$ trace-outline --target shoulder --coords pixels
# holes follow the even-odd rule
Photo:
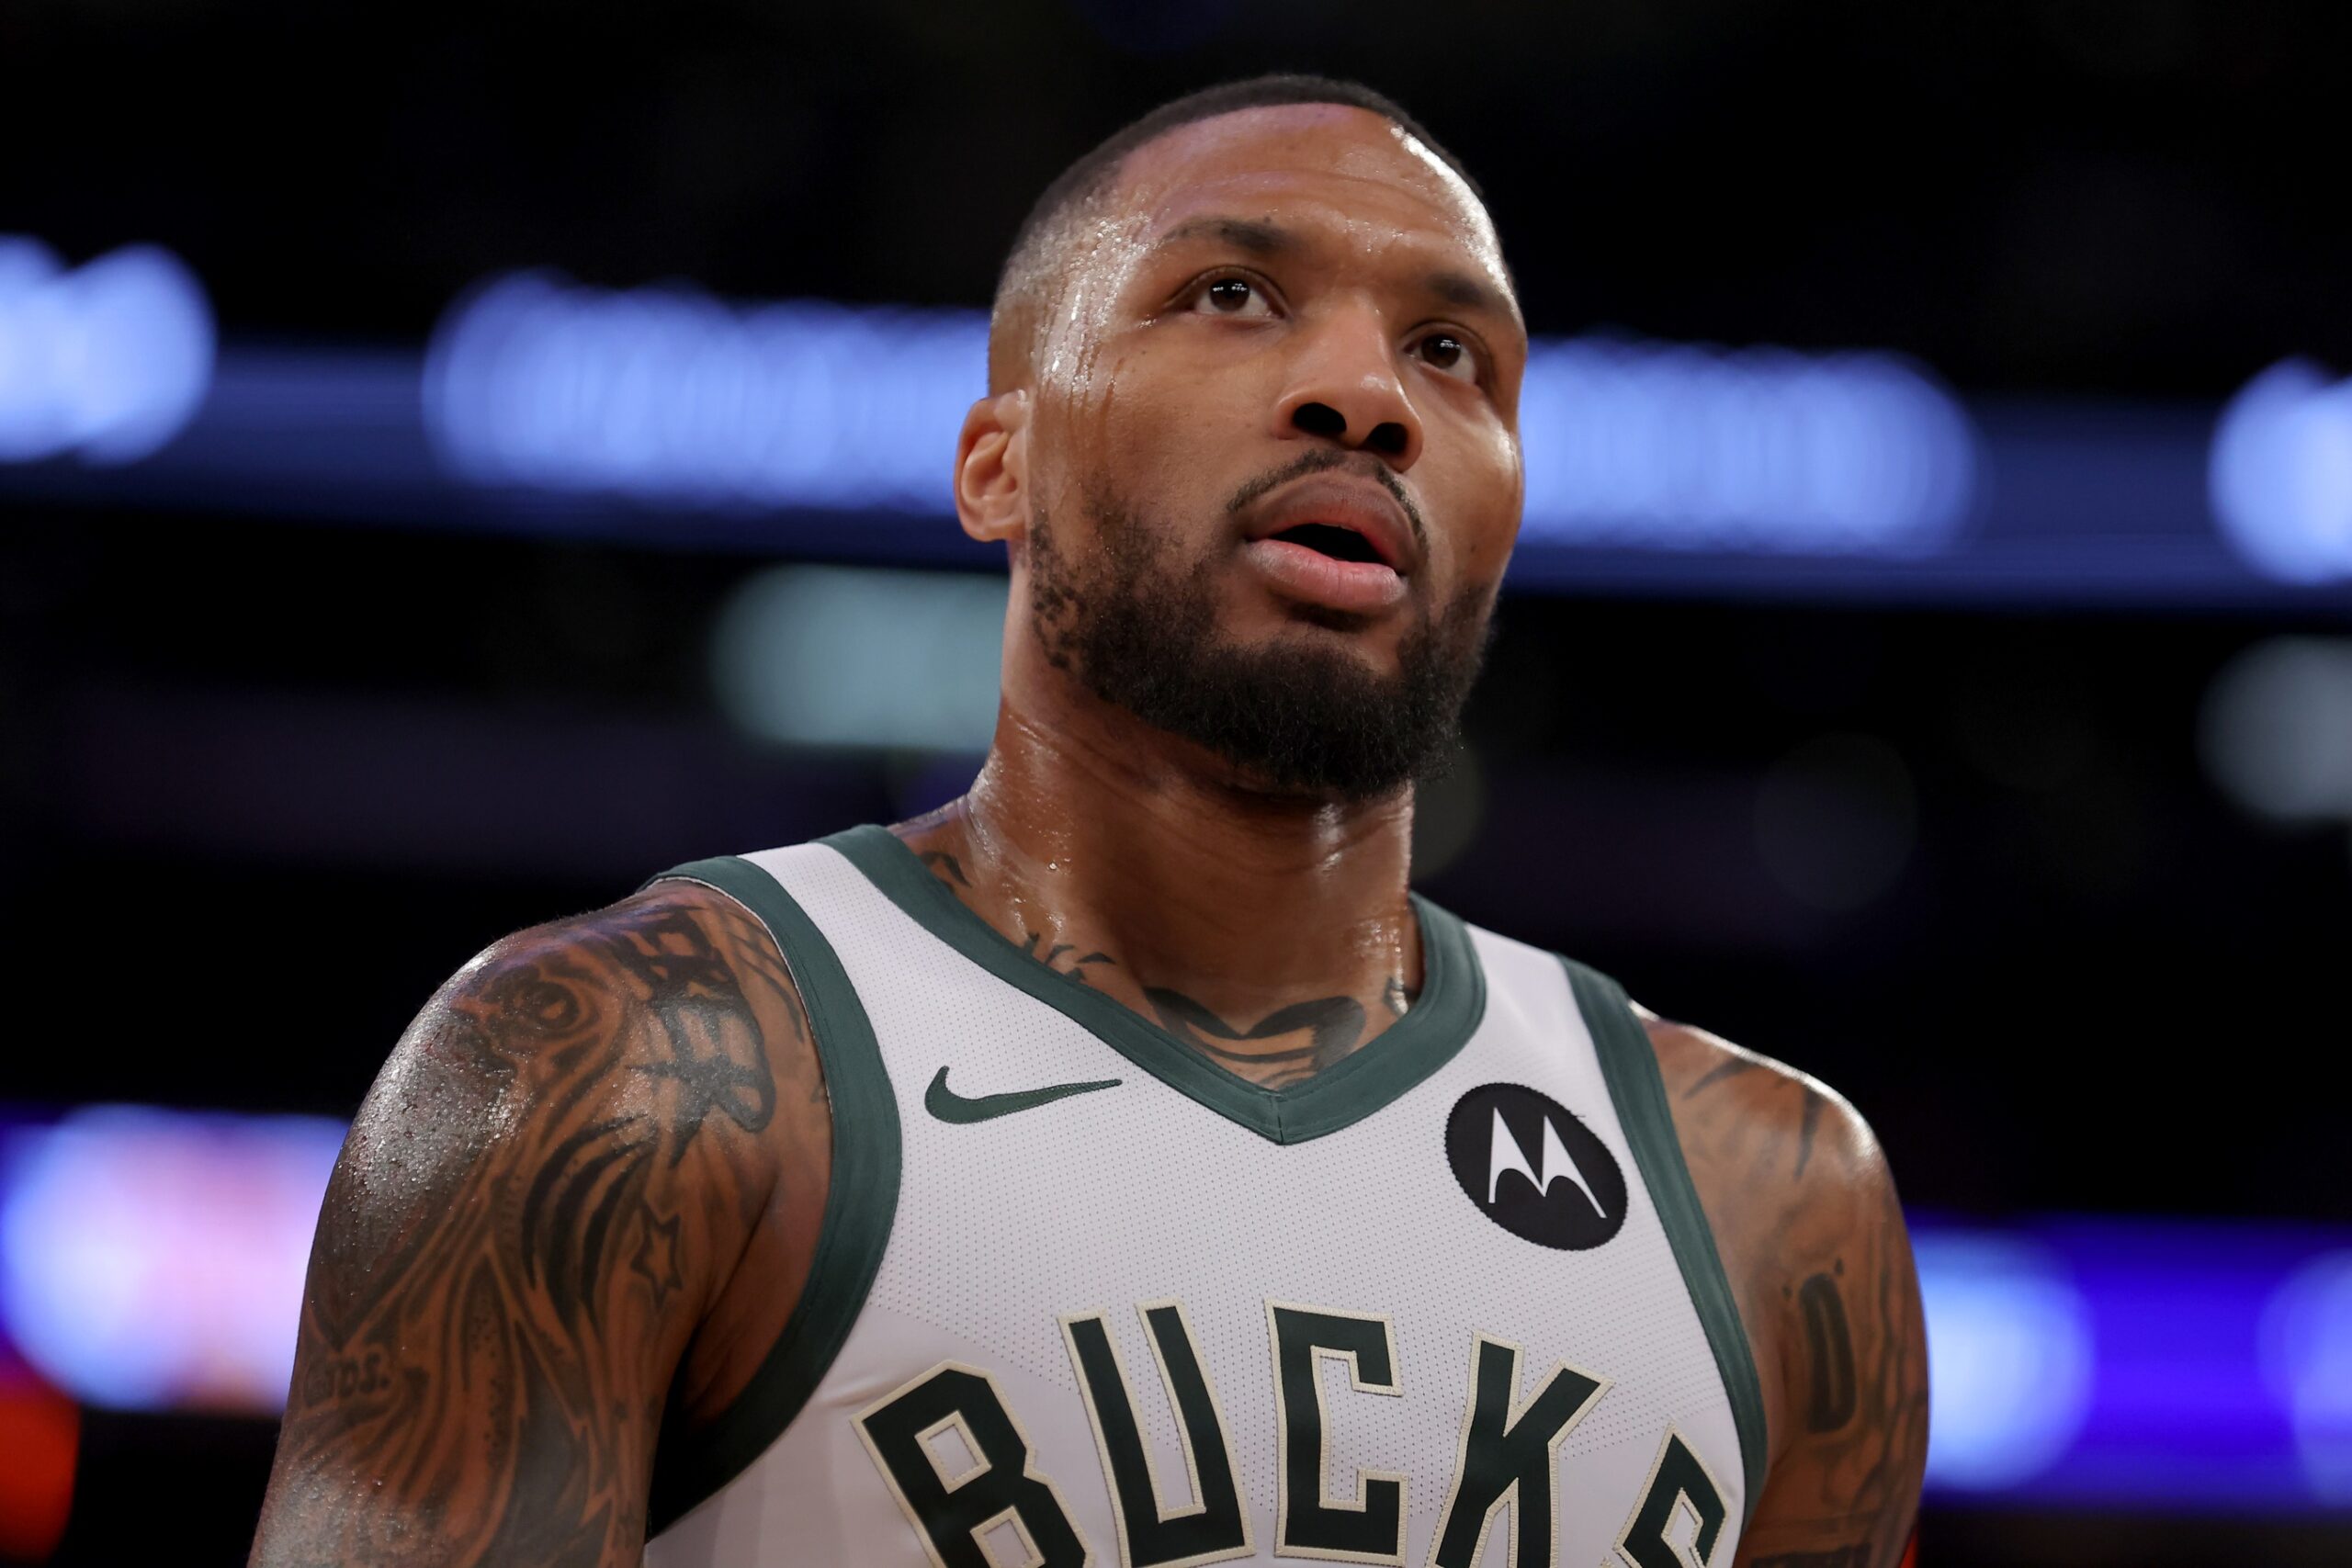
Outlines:
[[[1760,1357],[1781,1338],[1812,1270],[1825,1268],[1841,1276],[1849,1254],[1903,1224],[1892,1173],[1878,1138],[1860,1112],[1838,1091],[1811,1075],[1699,1028],[1664,1019],[1636,1006],[1662,1072],[1679,1143]]]
[[[808,1037],[797,988],[773,940],[757,918],[725,896],[696,883],[664,880],[607,906],[517,931],[489,945],[458,969],[433,998],[401,1042],[400,1052],[428,1050],[496,1077],[579,1075],[588,1065],[580,1049],[594,1044],[622,1052],[640,1069],[687,1064],[726,1043],[730,1021],[752,1050],[740,1065],[737,1103],[748,1111],[772,1092],[772,1045]],[[606,1073],[614,1090],[633,1081]]]
[[[1844,1097],[1814,1077],[1709,1032],[1638,1010],[1658,1060],[1679,1142],[1755,1353],[1766,1409],[1770,1472],[1752,1531],[1756,1551],[1792,1551],[1859,1547],[1855,1562],[1894,1562],[1907,1530],[1925,1457],[1927,1410],[1926,1347],[1917,1282],[1903,1216],[1887,1158],[1867,1121]]]
[[[791,980],[759,919],[733,900],[699,882],[665,879],[608,905],[510,933],[481,951],[452,976],[434,1001],[467,1007],[472,1015],[504,1024],[520,1045],[549,1030],[577,1025],[569,1005],[600,999],[616,1005],[683,992],[778,989],[779,994],[797,998]],[[533,1005],[553,1010],[535,1015]]]
[[[1701,1028],[1664,1019],[1637,1004],[1635,1009],[1655,1051],[1695,1179],[1702,1163],[1758,1185],[1758,1197],[1819,1202],[1862,1200],[1892,1192],[1892,1177],[1877,1138],[1859,1111],[1842,1095],[1818,1078]]]
[[[797,1292],[779,1272],[806,1255],[791,1227],[763,1223],[802,1192],[827,1144],[826,1114],[792,980],[759,921],[706,888],[663,884],[602,909],[516,932],[487,947],[439,988],[395,1047],[355,1121],[322,1203],[298,1337],[294,1377],[255,1560],[371,1562],[426,1555],[469,1561],[635,1561],[652,1449],[666,1409],[697,1412],[695,1394],[736,1375],[732,1360],[687,1361],[714,1316],[732,1311],[715,1344],[742,1346],[768,1319],[730,1303],[751,1300],[774,1317]]]
[[[662,882],[606,907],[514,932],[485,947],[442,985],[401,1038],[356,1120],[341,1164],[343,1198],[362,1208],[379,1191],[363,1179],[368,1172],[411,1171],[424,1192],[537,1164],[517,1199],[566,1197],[559,1183],[584,1182],[581,1201],[666,1192],[679,1202],[707,1202],[714,1240],[741,1235],[766,1208],[778,1164],[797,1142],[824,1142],[822,1087],[796,985],[763,925],[734,901],[695,883]]]

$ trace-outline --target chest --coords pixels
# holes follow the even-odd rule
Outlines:
[[[895,1122],[895,1187],[879,1259],[840,1348],[771,1450],[656,1543],[649,1562],[1015,1564],[1304,1559],[1374,1562],[1728,1564],[1745,1503],[1738,1438],[1713,1348],[1564,970],[1550,955],[1458,931],[1448,984],[1458,1035],[1397,1027],[1305,1087],[1277,1095],[1155,1053],[1186,1049],[979,963],[831,866],[795,868],[793,892],[823,929],[869,1024],[880,1072],[869,1120]],[[835,1141],[870,1134],[836,1105]]]

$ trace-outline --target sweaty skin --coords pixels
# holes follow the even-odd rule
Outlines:
[[[966,532],[1006,546],[1013,577],[993,752],[967,797],[898,831],[968,907],[1041,962],[1080,977],[1257,1083],[1293,1084],[1355,1051],[1410,1008],[1423,963],[1408,899],[1411,788],[1357,802],[1285,792],[1091,695],[1033,618],[1033,528],[1049,519],[1057,558],[1083,565],[1102,553],[1106,499],[1150,518],[1165,567],[1210,584],[1220,637],[1239,645],[1335,653],[1391,675],[1409,634],[1454,603],[1490,607],[1516,534],[1522,493],[1516,409],[1527,339],[1491,222],[1458,176],[1387,119],[1349,107],[1300,106],[1235,112],[1172,130],[1130,156],[1105,198],[1082,210],[1020,331],[992,345],[992,392],[970,411],[958,446],[955,494]],[[458,973],[404,1035],[359,1115],[334,1175],[314,1248],[291,1393],[254,1563],[637,1563],[657,1435],[709,1420],[746,1384],[807,1281],[828,1181],[831,1114],[797,987],[765,933],[728,899],[689,884],[663,884],[605,909],[510,937]],[[1910,1531],[1926,1449],[1925,1345],[1912,1262],[1886,1164],[1862,1119],[1816,1081],[1696,1030],[1648,1019],[1679,1135],[1762,1376],[1770,1471],[1736,1561],[1751,1568],[1894,1568]],[[1396,573],[1330,574],[1255,537],[1270,522],[1352,507],[1398,531]],[[1231,499],[1309,454],[1337,459],[1233,511]]]

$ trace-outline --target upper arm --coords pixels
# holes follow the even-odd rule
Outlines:
[[[314,1244],[288,1406],[254,1557],[255,1563],[534,1562],[594,1565],[638,1561],[654,1437],[673,1371],[766,1205],[772,1167],[763,1135],[776,1112],[778,1059],[805,1054],[806,1025],[789,978],[756,920],[702,890],[673,886],[498,944],[462,970],[411,1025],[362,1107],[331,1179]]]
[[[1758,1361],[1767,1413],[1769,1471],[1736,1558],[1746,1568],[1894,1568],[1912,1530],[1926,1454],[1928,1407],[1926,1342],[1917,1280],[1900,1205],[1883,1151],[1860,1114],[1820,1082],[1698,1031],[1653,1020],[1650,1032],[1665,1075],[1678,1132]]]

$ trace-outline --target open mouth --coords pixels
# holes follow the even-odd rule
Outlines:
[[[1289,528],[1270,536],[1274,539],[1295,545],[1337,560],[1354,563],[1385,564],[1381,555],[1365,536],[1351,529],[1329,524],[1310,523]]]

